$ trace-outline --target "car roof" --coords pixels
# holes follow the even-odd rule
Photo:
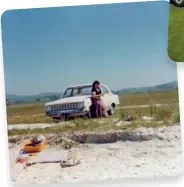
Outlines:
[[[74,85],[70,86],[67,88],[72,88],[81,87],[92,86],[92,84],[90,83],[86,84]],[[100,85],[107,87],[106,85],[102,84]]]

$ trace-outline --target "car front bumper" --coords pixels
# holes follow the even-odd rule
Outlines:
[[[67,116],[66,115],[70,117],[72,117],[85,115],[89,112],[80,109],[77,109],[73,110],[68,110],[58,111],[46,112],[45,115],[48,116],[52,117],[59,118],[63,116]]]

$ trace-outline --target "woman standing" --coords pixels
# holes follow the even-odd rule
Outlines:
[[[96,115],[97,117],[101,117],[103,116],[108,117],[108,114],[105,106],[101,98],[101,96],[103,96],[104,95],[101,90],[100,87],[100,82],[96,80],[96,81],[93,82],[92,87],[91,93],[92,95],[92,105],[94,106]]]

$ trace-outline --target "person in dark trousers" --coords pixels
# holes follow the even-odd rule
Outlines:
[[[108,117],[108,114],[105,106],[102,99],[101,98],[104,94],[102,92],[100,88],[100,82],[97,80],[93,82],[92,87],[91,93],[92,97],[92,104],[95,114],[96,117],[104,117],[102,116]]]

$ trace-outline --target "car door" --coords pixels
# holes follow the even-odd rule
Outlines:
[[[105,95],[102,97],[102,99],[104,103],[107,108],[111,108],[110,107],[112,103],[111,104],[110,94],[109,90],[104,86],[100,86],[103,94]]]

